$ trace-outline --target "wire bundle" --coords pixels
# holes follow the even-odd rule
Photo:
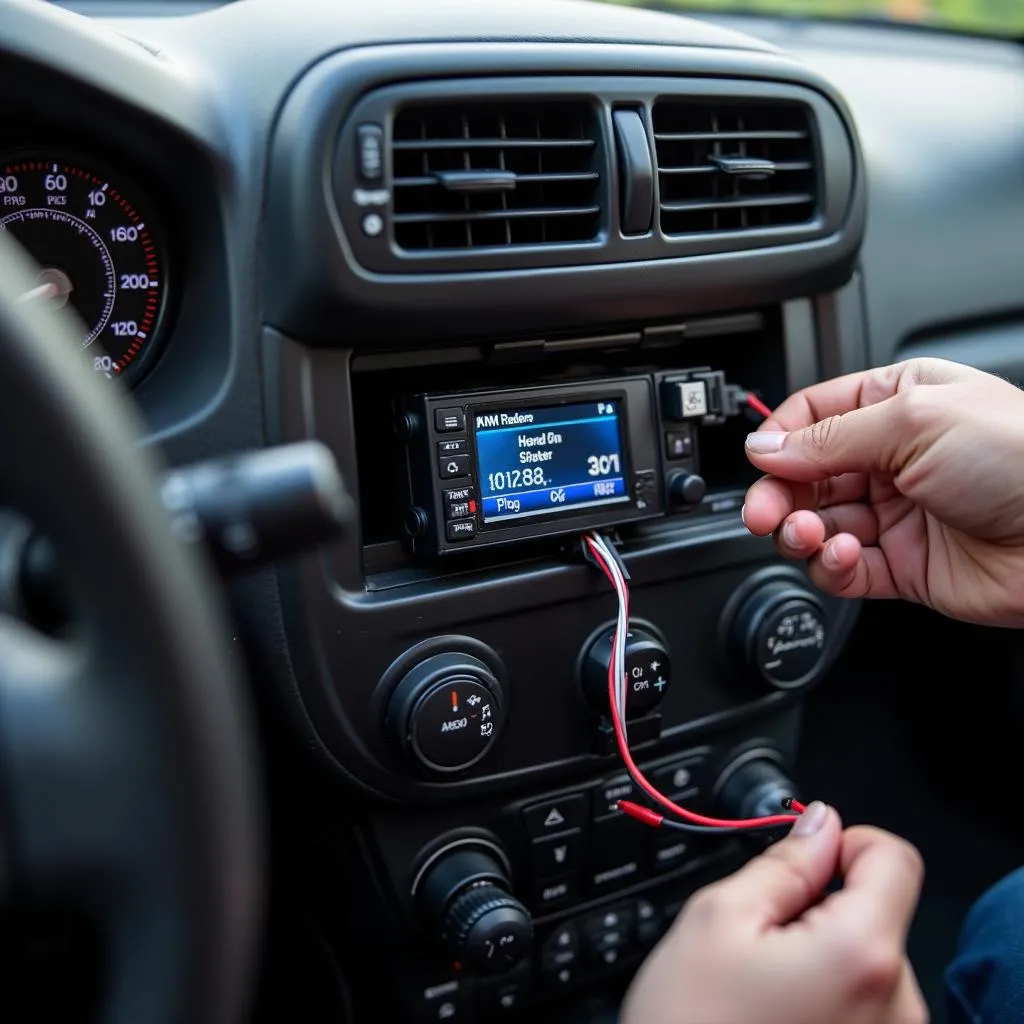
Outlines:
[[[646,778],[633,759],[628,744],[626,713],[628,688],[625,658],[626,641],[629,630],[629,590],[626,573],[613,547],[602,535],[593,531],[583,535],[582,542],[585,550],[609,580],[618,597],[618,612],[613,638],[608,678],[609,702],[618,751],[629,775],[641,792],[674,817],[626,800],[618,801],[619,809],[638,820],[654,827],[667,827],[681,831],[721,835],[742,833],[790,825],[804,809],[804,805],[795,800],[785,802],[784,808],[798,812],[745,819],[725,819],[705,816],[689,810],[675,803],[665,796]]]

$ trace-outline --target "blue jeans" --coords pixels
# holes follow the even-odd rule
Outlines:
[[[1024,1020],[1024,867],[1004,878],[985,893],[970,910],[960,937],[957,953],[946,972],[948,1024],[1013,1024]]]

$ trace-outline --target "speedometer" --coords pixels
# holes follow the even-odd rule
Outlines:
[[[135,381],[156,349],[166,290],[166,265],[157,227],[133,185],[88,163],[32,152],[0,156],[0,230],[8,231],[39,264],[36,286],[24,299],[74,307],[82,323],[81,344],[88,368],[104,377]]]

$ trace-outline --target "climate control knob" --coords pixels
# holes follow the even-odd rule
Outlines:
[[[745,674],[755,676],[775,689],[791,690],[809,685],[819,679],[826,665],[828,625],[824,608],[811,591],[787,580],[774,580],[761,585],[743,600],[729,628],[729,642],[733,659]]]
[[[482,661],[472,656],[454,652],[434,655],[419,663],[401,679],[389,701],[386,716],[386,726],[392,738],[410,758],[421,766],[435,772],[449,773],[466,769],[481,759],[496,741],[504,722],[500,686],[491,669]]]
[[[425,921],[456,961],[474,974],[496,974],[509,970],[529,954],[533,929],[530,913],[511,893],[512,886],[497,857],[470,840],[445,853],[424,872],[414,895]]]
[[[627,681],[626,713],[629,718],[639,717],[648,713],[662,701],[671,683],[671,660],[663,642],[652,634],[635,627],[627,635],[625,647],[625,666]],[[612,652],[613,630],[608,630],[596,639],[584,654],[582,669],[582,682],[585,695],[590,704],[602,715],[610,715],[608,681]]]

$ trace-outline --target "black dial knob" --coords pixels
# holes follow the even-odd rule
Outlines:
[[[715,809],[722,817],[747,819],[787,813],[785,801],[798,796],[795,786],[785,775],[775,761],[764,754],[745,758],[726,768],[716,786]]]
[[[627,682],[626,717],[639,717],[651,711],[664,697],[671,683],[671,661],[664,644],[652,634],[634,627],[627,635],[625,650],[625,663]],[[584,693],[591,705],[601,714],[609,715],[608,677],[612,653],[613,630],[608,630],[593,642],[584,655],[582,669]]]
[[[668,476],[667,488],[670,501],[677,506],[695,505],[702,500],[706,492],[706,482],[702,476],[683,470],[677,470]]]
[[[386,719],[388,731],[409,757],[425,768],[438,772],[455,772],[470,767],[484,756],[498,737],[503,723],[500,686],[490,668],[476,657],[458,653],[445,653],[429,657],[409,671],[399,683],[389,701]]]
[[[747,819],[788,813],[786,800],[796,798],[798,794],[795,786],[782,771],[770,752],[750,752],[725,769],[715,787],[713,804],[716,814],[729,819]],[[779,828],[751,834],[748,838],[752,845],[766,846],[786,833],[788,825]]]
[[[511,893],[511,885],[498,859],[487,850],[468,841],[442,855],[425,873],[417,889],[416,898],[425,921],[457,962],[475,974],[496,974],[509,970],[528,955],[532,940],[532,922],[529,912]]]
[[[776,580],[765,584],[754,591],[742,602],[729,630],[729,639],[734,659],[750,674],[756,676],[774,688],[792,690],[811,684],[819,679],[825,667],[827,648],[827,619],[822,605],[811,592],[789,581]]]

